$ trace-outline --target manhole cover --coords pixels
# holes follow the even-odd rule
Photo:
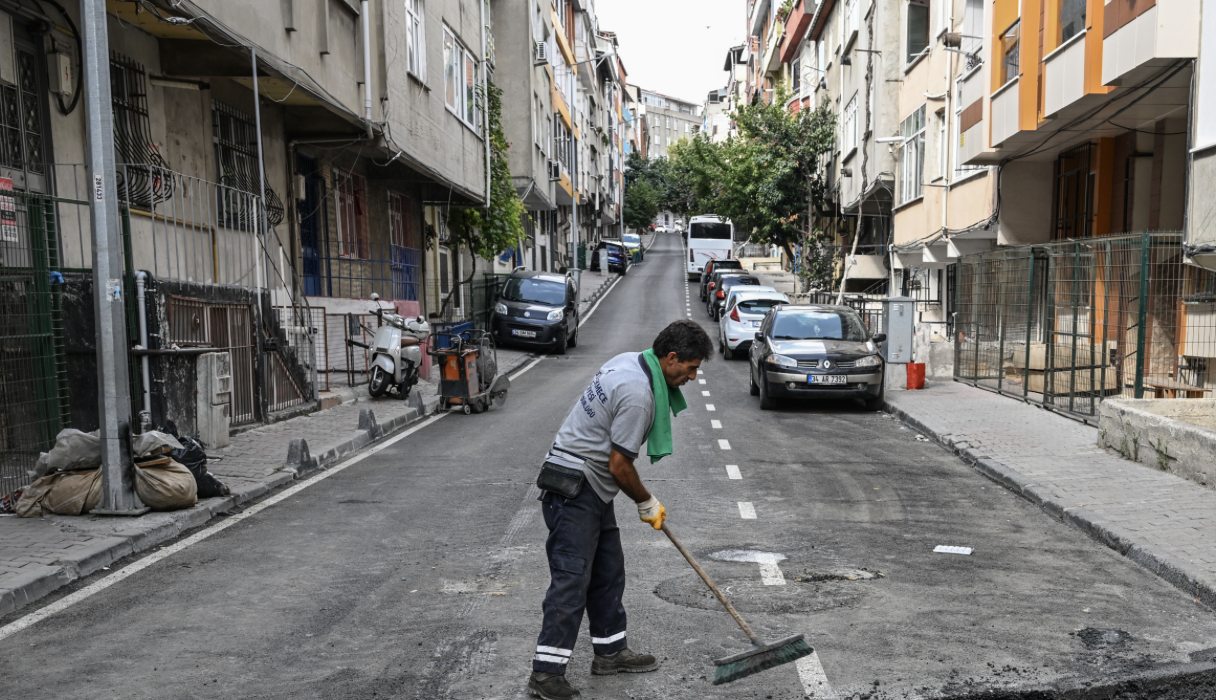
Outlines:
[[[765,585],[756,571],[741,572],[737,574],[716,577],[715,582],[738,610],[745,613],[808,613],[855,605],[866,593],[867,586],[860,586],[852,582],[828,581],[811,585],[789,582],[785,585]],[[719,611],[723,608],[700,578],[693,574],[674,577],[662,582],[653,590],[658,597],[672,604],[696,609]]]
[[[1079,638],[1087,649],[1098,649],[1122,646],[1133,639],[1127,632],[1115,629],[1086,628],[1070,634]]]

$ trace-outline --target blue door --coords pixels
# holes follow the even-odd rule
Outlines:
[[[322,238],[322,204],[324,193],[324,183],[313,159],[298,155],[297,167],[304,180],[304,198],[298,204],[300,227],[300,240],[302,260],[302,274],[305,294],[312,296],[322,295],[322,264],[321,260]]]

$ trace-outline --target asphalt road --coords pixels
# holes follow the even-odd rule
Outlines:
[[[670,513],[669,523],[764,637],[803,632],[818,651],[814,657],[723,686],[711,686],[712,659],[747,647],[746,640],[663,536],[637,520],[633,504],[617,498],[629,574],[626,596],[631,647],[660,655],[664,667],[652,674],[592,677],[590,644],[583,630],[569,674],[587,698],[1029,697],[1028,689],[1100,689],[1130,679],[1164,676],[1168,692],[1137,691],[1123,697],[1214,697],[1198,685],[1216,652],[1216,615],[1167,584],[997,486],[890,417],[848,402],[788,406],[763,414],[747,390],[746,364],[718,358],[707,364],[703,383],[685,387],[691,408],[674,421],[676,454],[640,472]],[[0,684],[5,698],[519,698],[524,696],[548,573],[543,550],[545,531],[532,481],[554,433],[595,370],[615,353],[646,348],[663,325],[686,314],[681,238],[667,234],[614,289],[580,331],[580,345],[566,356],[545,358],[514,381],[508,405],[479,416],[449,415],[351,467],[0,642]],[[972,547],[971,556],[933,553],[936,544]],[[710,327],[693,288],[690,317]]]

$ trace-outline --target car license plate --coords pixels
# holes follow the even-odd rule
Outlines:
[[[809,383],[818,384],[842,385],[847,383],[847,376],[843,375],[808,375]]]
[[[516,329],[512,329],[512,335],[518,337],[531,338],[535,338],[537,334],[536,331],[522,330]]]
[[[761,322],[759,321],[751,321],[751,327],[755,328],[759,327]]]

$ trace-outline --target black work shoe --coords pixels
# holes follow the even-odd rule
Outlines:
[[[578,700],[581,696],[580,692],[569,684],[564,675],[551,674],[534,671],[530,676],[527,687],[531,694],[544,700]]]
[[[660,664],[654,655],[646,654],[640,654],[625,648],[615,654],[607,656],[595,655],[592,666],[592,673],[596,675],[613,675],[621,672],[630,673],[642,673],[657,670]]]

